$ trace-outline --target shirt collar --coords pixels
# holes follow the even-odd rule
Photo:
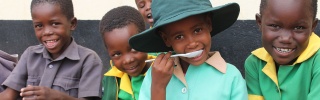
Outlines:
[[[298,58],[293,64],[294,65],[298,63],[301,63],[313,56],[318,50],[320,47],[320,38],[314,33],[312,33],[310,37],[308,46],[307,47],[301,54]],[[269,54],[265,49],[266,48],[260,48],[258,49],[253,51],[252,54],[258,57],[258,58],[267,62],[271,62],[272,61],[273,63],[273,60],[271,56]]]
[[[251,53],[260,59],[268,63],[263,67],[262,72],[265,73],[278,87],[278,80],[276,74],[277,76],[275,65],[275,63],[273,59],[265,49],[266,48],[260,48],[254,51]],[[319,50],[320,46],[320,38],[314,33],[312,33],[310,37],[308,46],[307,47],[301,54],[298,58],[293,64],[293,65],[304,62],[305,61],[311,57]]]
[[[75,42],[73,38],[72,37],[71,42],[70,44],[63,53],[56,59],[54,60],[62,60],[63,58],[67,58],[73,60],[80,60],[80,54],[79,56],[78,46],[76,42]],[[50,53],[46,50],[45,46],[42,45],[44,44],[40,44],[40,46],[33,49],[35,50],[32,50],[36,53],[42,53],[44,58],[51,59],[52,59],[49,54]]]
[[[103,75],[108,76],[112,76],[120,78],[120,89],[132,95],[133,95],[132,87],[131,86],[131,82],[128,74],[123,72],[116,68],[116,65],[115,67],[110,59],[110,65],[112,66],[110,70],[106,73]],[[152,59],[156,58],[156,56],[150,55],[149,54],[147,59]],[[143,74],[145,77],[146,72],[145,74]]]
[[[227,64],[224,59],[223,59],[218,51],[214,51],[216,52],[209,52],[209,56],[211,56],[204,62],[210,65],[214,68],[221,72],[222,73],[226,73],[227,65]],[[186,86],[187,86],[186,82],[181,66],[179,62],[180,62],[178,57],[176,57],[174,62],[176,66],[174,70],[174,75]]]

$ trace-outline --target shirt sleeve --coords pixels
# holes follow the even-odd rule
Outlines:
[[[26,86],[28,74],[27,76],[27,64],[28,60],[31,55],[30,54],[30,48],[27,48],[23,53],[21,56],[20,60],[19,61],[15,67],[12,72],[4,82],[3,85],[4,85],[13,89],[17,91],[18,91],[22,90],[20,89]]]
[[[319,94],[320,92],[320,84],[319,86],[320,82],[320,59],[319,54],[314,61],[315,66],[314,64],[314,66],[315,68],[312,74],[313,74],[312,77],[313,75],[310,87],[310,91],[308,95],[307,100],[319,100],[320,96]]]
[[[234,76],[233,80],[232,85],[231,99],[229,100],[248,100],[247,90],[245,81],[242,76],[239,70],[234,66],[230,64],[228,64],[227,68],[228,66],[228,70],[230,68],[231,70],[232,68],[231,73],[235,75],[232,76]]]
[[[151,100],[151,85],[152,79],[151,72],[152,68],[149,68],[145,77],[142,84],[140,89],[139,100]]]
[[[102,62],[98,55],[95,53],[90,53],[85,59],[83,66],[82,72],[81,75],[81,79],[80,79],[78,96],[79,98],[84,97],[101,97],[102,91],[102,78],[103,74],[102,73],[102,69],[103,67]]]
[[[258,71],[259,71],[258,66],[257,64],[259,59],[253,55],[250,55],[246,60],[244,65],[245,69],[245,78],[247,86],[249,100],[264,100],[263,96],[262,95],[259,82],[259,78]]]

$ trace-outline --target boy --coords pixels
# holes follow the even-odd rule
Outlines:
[[[143,80],[145,72],[147,71],[151,63],[145,63],[145,60],[155,58],[155,56],[148,56],[148,54],[143,52],[136,51],[132,48],[130,46],[128,42],[129,38],[134,35],[145,30],[145,24],[141,15],[135,8],[127,6],[122,6],[113,9],[106,13],[103,17],[100,22],[100,32],[103,38],[105,46],[111,59],[110,63],[112,67],[105,75],[103,79],[103,85],[104,89],[103,100],[119,100],[117,99],[126,100],[138,100],[140,88]]]
[[[165,100],[163,99],[172,100],[224,100],[228,99],[233,100],[243,100],[247,99],[247,95],[245,82],[238,69],[234,66],[225,62],[218,52],[209,52],[211,47],[211,37],[228,28],[236,21],[239,13],[239,5],[235,3],[231,3],[223,6],[216,7],[212,7],[210,0],[185,0],[181,1],[163,0],[154,0],[151,7],[153,17],[155,22],[153,28],[147,30],[130,38],[129,43],[135,50],[146,52],[167,52],[169,53],[159,55],[148,72],[142,84],[139,99],[142,100]],[[203,52],[198,56],[191,58],[182,57],[170,58],[172,49],[177,53],[186,53],[199,50],[203,50]]]
[[[0,51],[0,84],[2,84],[7,78],[10,74],[14,68],[15,64],[16,65],[18,58],[17,56],[11,55],[1,50]],[[4,86],[0,86],[0,92],[4,91],[5,89],[5,87]]]
[[[4,83],[3,84],[8,88],[1,94],[0,98],[4,100],[15,100],[19,95],[24,99],[30,99],[41,100],[45,99],[50,100],[60,99],[66,100],[85,99],[89,100],[96,99],[100,99],[101,93],[102,63],[98,55],[94,51],[76,44],[70,33],[76,29],[77,19],[74,17],[73,10],[72,0],[32,0],[31,5],[31,14],[36,37],[41,44],[35,46],[31,46],[26,49],[22,55],[16,67]]]
[[[246,59],[245,66],[246,79],[248,90],[250,100],[319,100],[320,96],[320,69],[320,38],[312,31],[314,31],[318,21],[315,16],[317,11],[317,0],[261,0],[260,9],[260,14],[256,14],[256,21],[262,33],[262,43],[263,47],[253,51],[251,55]]]
[[[135,0],[136,5],[145,22],[146,22],[151,28],[153,24],[153,20],[151,10],[151,6],[152,0]]]

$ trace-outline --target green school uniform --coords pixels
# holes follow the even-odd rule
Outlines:
[[[179,58],[175,58],[175,63],[176,67],[174,69],[173,75],[170,80],[166,88],[166,100],[247,100],[247,92],[246,88],[245,81],[242,76],[238,69],[234,66],[225,62],[223,58],[220,56],[219,52],[215,52],[206,62],[198,66],[189,65],[189,67],[185,75],[183,74],[182,69],[179,63]],[[151,84],[152,80],[151,73],[151,67],[148,71],[146,76],[142,84],[139,97],[140,100],[151,100]]]
[[[102,100],[138,100],[140,88],[145,75],[140,75],[135,77],[131,77],[131,81],[128,74],[120,71],[114,65],[113,67],[111,60],[110,63],[112,67],[108,72],[104,74],[104,77],[102,82],[104,91]],[[156,56],[150,55],[148,55],[148,59],[152,59],[156,58]]]
[[[294,63],[293,65],[280,65],[277,74],[276,69],[274,61],[272,58],[264,48],[260,48],[252,52],[252,54],[246,59],[245,64],[245,68],[247,87],[249,96],[249,100],[265,100],[263,99],[270,100],[320,100],[320,49],[319,51],[320,45],[320,38],[315,34],[313,32],[310,38],[308,47],[302,53]]]

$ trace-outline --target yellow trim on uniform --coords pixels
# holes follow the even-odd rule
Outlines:
[[[279,89],[278,80],[276,74],[277,76],[276,69],[274,61],[267,51],[266,52],[265,48],[260,48],[258,49],[253,51],[252,54],[256,56],[260,59],[266,62],[268,62],[267,63],[262,70],[278,87],[278,91]],[[309,43],[307,47],[293,64],[294,65],[302,62],[308,59],[315,54],[320,47],[320,38],[314,33],[312,33],[309,39]]]
[[[114,76],[120,78],[120,89],[128,93],[133,96],[133,90],[132,92],[131,82],[128,74],[121,71],[116,68],[116,66],[113,66],[113,64],[111,60],[110,61],[110,65],[112,66],[110,70],[106,73],[103,75],[108,76]],[[148,55],[147,59],[152,59],[156,58],[156,56],[150,55]],[[143,74],[146,75],[146,74],[147,73]]]
[[[248,96],[248,100],[264,100],[264,97],[259,95],[257,95],[249,94]]]

